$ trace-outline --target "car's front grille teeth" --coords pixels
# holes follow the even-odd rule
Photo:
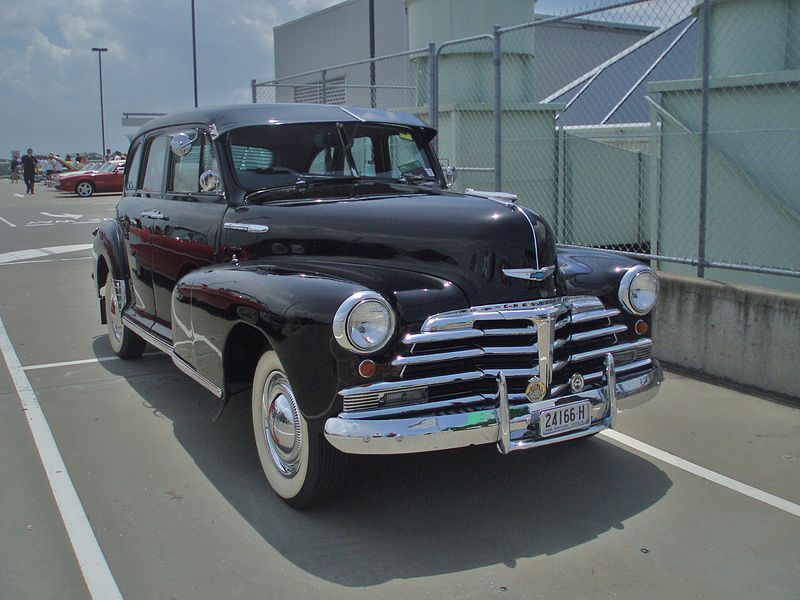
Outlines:
[[[506,374],[510,404],[526,403],[525,389],[531,378],[538,375],[539,354],[535,318],[544,314],[550,315],[553,332],[553,375],[549,393],[551,397],[571,393],[569,382],[574,373],[581,373],[588,387],[601,384],[605,355],[614,354],[618,372],[623,373],[645,369],[650,366],[651,339],[639,337],[632,342],[627,326],[619,319],[620,309],[604,307],[599,299],[592,297],[571,297],[556,300],[482,307],[430,316],[418,332],[404,337],[402,351],[391,363],[402,372],[398,381],[369,384],[342,390],[344,412],[377,417],[425,412],[470,411],[494,405],[499,371]]]

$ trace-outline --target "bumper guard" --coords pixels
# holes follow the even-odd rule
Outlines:
[[[354,454],[402,454],[450,449],[480,444],[496,443],[499,451],[504,454],[514,451],[566,441],[594,434],[608,428],[613,428],[619,405],[627,409],[653,399],[664,378],[660,365],[654,360],[651,369],[644,373],[618,380],[612,354],[606,354],[603,386],[571,395],[521,405],[509,406],[506,378],[502,371],[498,376],[497,407],[470,412],[389,419],[353,419],[340,416],[329,418],[325,424],[325,437],[331,444],[342,452]],[[588,428],[549,437],[540,437],[537,432],[540,412],[558,406],[588,400],[591,404],[592,420]]]

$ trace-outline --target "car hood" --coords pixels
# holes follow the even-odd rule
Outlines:
[[[243,206],[227,212],[226,220],[238,224],[267,226],[268,230],[244,232],[226,227],[222,250],[245,260],[275,258],[277,262],[291,261],[299,266],[305,263],[317,273],[330,269],[339,278],[347,271],[356,283],[379,266],[431,275],[459,286],[471,306],[491,303],[502,297],[505,302],[550,297],[556,294],[554,276],[538,281],[510,276],[509,269],[535,270],[555,266],[555,243],[549,225],[532,211],[515,204],[478,197],[447,193],[415,194],[293,201]]]

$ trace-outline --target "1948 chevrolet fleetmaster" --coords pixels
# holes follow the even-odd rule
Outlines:
[[[252,388],[252,419],[258,453],[269,484],[282,499],[298,508],[328,498],[343,478],[346,454],[413,453],[492,443],[503,453],[589,436],[613,426],[619,403],[639,403],[655,395],[663,375],[651,354],[650,315],[658,294],[658,279],[649,267],[615,253],[556,245],[550,225],[510,194],[448,191],[455,173],[442,170],[430,144],[436,132],[415,116],[372,109],[326,105],[274,104],[201,109],[159,118],[143,127],[130,146],[124,190],[115,215],[94,233],[94,274],[101,312],[114,351],[124,359],[140,356],[147,342],[171,356],[176,366],[207,389],[215,399],[209,403],[215,419],[231,396]]]

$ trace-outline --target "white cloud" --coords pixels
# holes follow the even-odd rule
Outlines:
[[[186,0],[72,0],[68,3],[45,0],[32,4],[14,1],[0,11],[0,82],[0,118],[3,124],[0,152],[5,157],[10,151],[33,147],[36,152],[72,153],[100,149],[99,83],[97,54],[90,50],[94,45],[110,49],[103,56],[103,85],[107,147],[123,149],[127,146],[126,130],[121,125],[122,112],[167,112],[193,106],[191,26],[190,3]],[[196,20],[199,100],[201,105],[250,101],[250,78],[267,79],[273,74],[272,27],[334,3],[329,0],[217,0],[210,2],[196,1]]]

